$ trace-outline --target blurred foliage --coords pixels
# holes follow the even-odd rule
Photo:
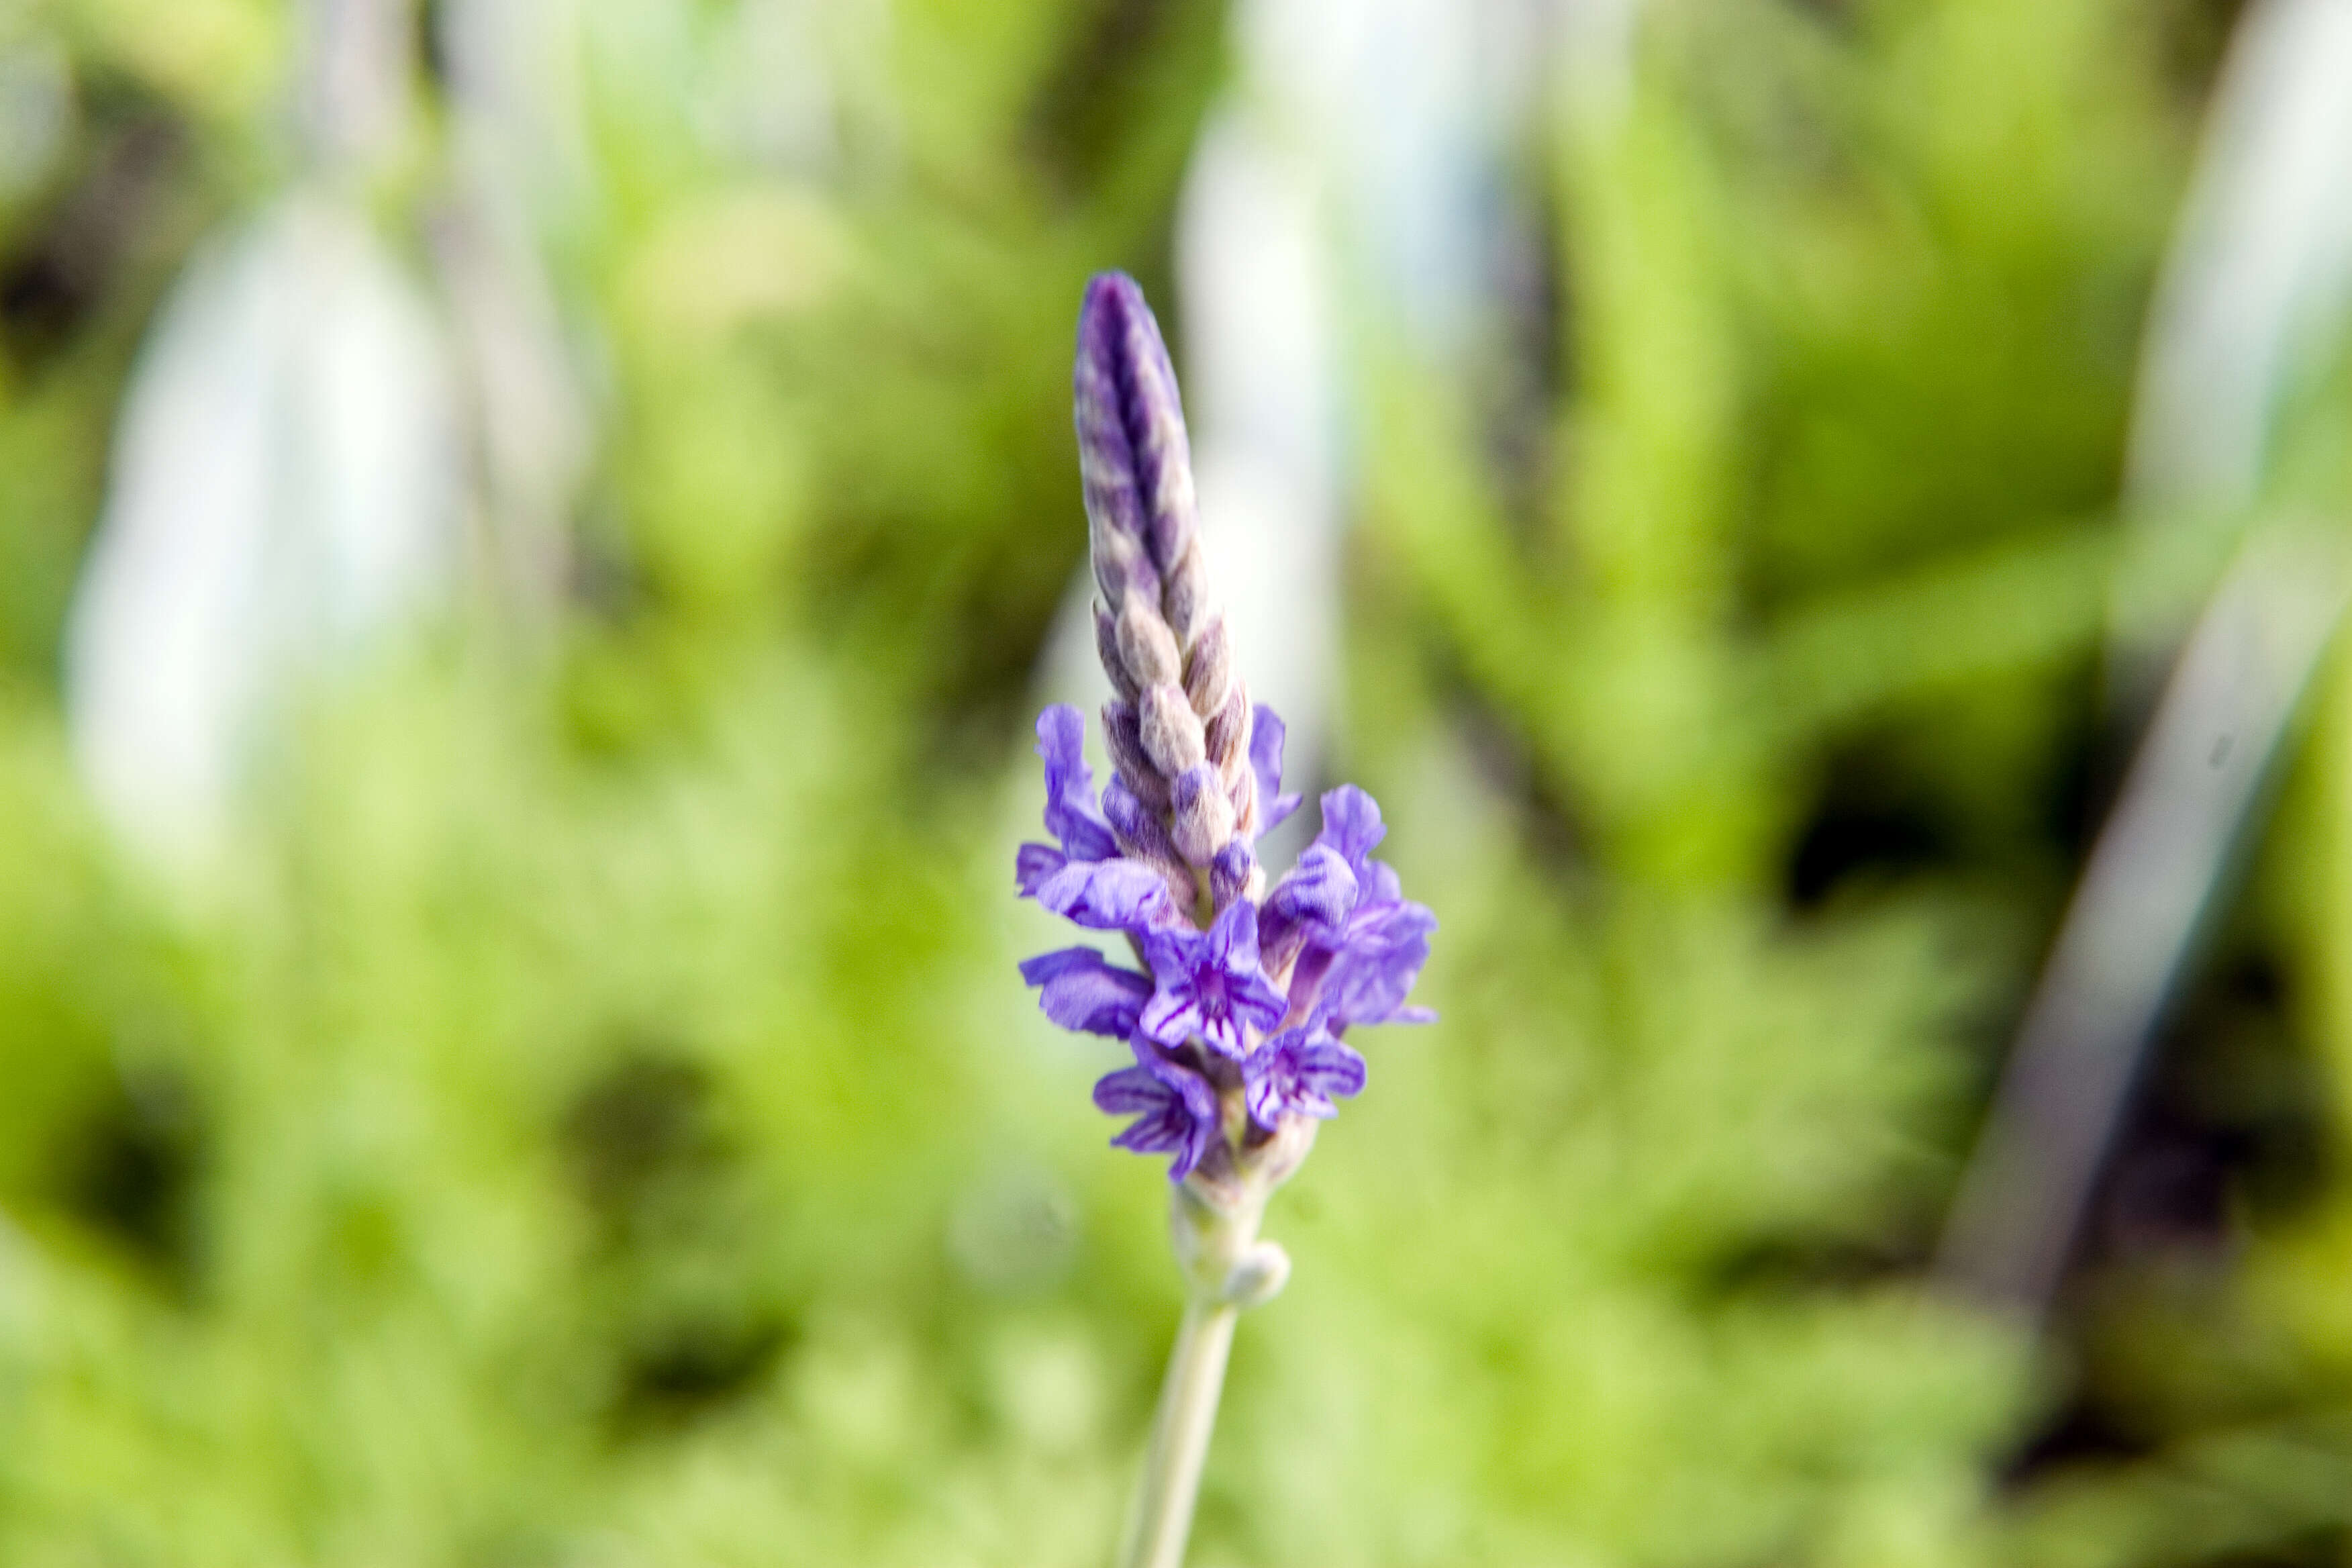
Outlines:
[[[61,740],[55,652],[139,331],[198,237],[287,177],[283,97],[300,29],[260,0],[51,0],[0,12],[0,81],[55,80],[49,140],[0,171],[0,1560],[17,1564],[1089,1563],[1108,1552],[1178,1304],[1153,1169],[1108,1153],[1084,1086],[1102,1063],[1042,1026],[1008,966],[1046,927],[1008,893],[1013,824],[1036,805],[1024,750],[1030,671],[1083,543],[1066,409],[1070,321],[1087,272],[1128,265],[1164,300],[1173,195],[1223,66],[1224,7],[1192,0],[911,0],[814,8],[832,90],[816,153],[750,134],[738,5],[584,0],[579,43],[593,186],[547,225],[570,329],[603,377],[604,434],[558,646],[535,662],[471,614],[311,700],[257,779],[258,825],[222,889],[191,908],[120,864],[75,789]],[[2347,681],[2336,679],[2242,900],[2169,1038],[2046,1354],[1929,1295],[1921,1274],[1958,1159],[2116,761],[2096,672],[2121,536],[2113,504],[2140,320],[2229,7],[2115,0],[1660,1],[1619,113],[1549,102],[1516,150],[1516,195],[1538,253],[1463,363],[1417,356],[1365,289],[1349,328],[1362,468],[1349,575],[1345,767],[1384,800],[1406,883],[1441,915],[1433,1030],[1372,1042],[1374,1081],[1276,1210],[1296,1282],[1242,1332],[1194,1553],[1211,1563],[2121,1564],[2341,1562],[2352,1486],[2352,1213],[2336,1157],[2352,1104]],[[416,249],[445,127],[428,111],[377,199],[387,232]],[[2305,501],[2341,505],[2330,393],[2291,472]]]

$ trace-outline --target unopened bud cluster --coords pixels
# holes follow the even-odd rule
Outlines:
[[[1097,598],[1093,612],[1097,650],[1116,694],[1102,711],[1108,745],[1118,784],[1104,805],[1122,853],[1159,868],[1189,910],[1221,853],[1255,837],[1261,811],[1249,757],[1253,707],[1234,663],[1232,639],[1207,584],[1186,432],[1173,372],[1150,311],[1129,280],[1106,277],[1090,288],[1082,319],[1075,391],[1077,436]],[[1211,910],[1263,885],[1253,861],[1220,900],[1211,889]]]

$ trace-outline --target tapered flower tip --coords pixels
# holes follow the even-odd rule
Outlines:
[[[1176,378],[1159,325],[1133,278],[1108,271],[1089,280],[1080,313],[1074,384],[1076,422],[1086,503],[1094,533],[1097,571],[1114,609],[1129,582],[1152,587],[1171,571],[1192,535],[1196,512],[1187,436]],[[1122,552],[1140,546],[1142,563]]]

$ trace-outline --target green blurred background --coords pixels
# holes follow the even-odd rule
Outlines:
[[[2235,538],[2271,512],[2341,519],[2351,397],[2326,334],[2305,332],[2242,492],[2162,534],[2125,481],[2144,341],[2218,79],[2259,9],[2214,0],[1747,0],[1289,6],[1265,0],[6,0],[0,21],[0,1552],[6,1564],[1063,1564],[1107,1561],[1180,1301],[1156,1165],[1109,1152],[1086,1086],[1115,1062],[1045,1026],[1011,965],[1054,939],[1009,872],[1041,800],[1028,734],[1085,537],[1068,412],[1069,344],[1085,276],[1124,266],[1160,302],[1189,376],[1188,184],[1213,126],[1243,124],[1313,185],[1335,405],[1325,580],[1273,586],[1339,605],[1308,785],[1355,779],[1388,807],[1391,856],[1443,923],[1422,994],[1443,1022],[1365,1040],[1372,1079],[1269,1215],[1297,1275],[1241,1331],[1192,1557],[1217,1565],[2325,1564],[2352,1559],[2352,682],[2322,669],[2210,914],[2042,1323],[1977,1307],[1931,1260],[2004,1057],[2153,693],[2130,674],[2195,614]],[[198,517],[245,441],[276,472],[272,533],[189,546],[270,563],[208,634],[272,626],[219,723],[230,781],[194,818],[141,818],[180,775],[90,739],[97,668],[183,669],[190,647],[77,631],[100,524]],[[307,533],[319,496],[390,508],[444,457],[457,542],[417,593],[344,621]],[[1335,116],[1282,61],[1380,67]],[[1462,26],[1476,58],[1433,112],[1424,88]],[[196,437],[141,444],[139,408],[180,410]]]

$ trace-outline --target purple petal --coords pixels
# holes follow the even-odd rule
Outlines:
[[[1156,1112],[1177,1096],[1146,1066],[1135,1065],[1111,1072],[1097,1081],[1091,1095],[1097,1108],[1112,1115]]]
[[[1062,852],[1048,846],[1024,841],[1016,853],[1016,886],[1022,897],[1035,897],[1040,887],[1068,863]]]
[[[1245,901],[1236,902],[1215,919],[1208,934],[1206,959],[1230,973],[1256,966],[1258,958],[1257,908]]]
[[[1313,1015],[1318,1011],[1318,1000],[1334,955],[1334,948],[1319,943],[1310,943],[1299,955],[1290,979],[1287,1014],[1303,1016]]]
[[[1409,935],[1426,936],[1438,929],[1433,914],[1424,906],[1410,900],[1400,900],[1376,903],[1360,903],[1346,924],[1346,941],[1352,943],[1360,940],[1393,940]]]
[[[1172,1049],[1182,1045],[1203,1027],[1203,1020],[1190,984],[1173,990],[1163,985],[1144,1006],[1139,1017],[1139,1029],[1148,1037]]]
[[[1249,845],[1238,837],[1218,852],[1209,869],[1213,908],[1222,914],[1242,898],[1257,866],[1255,858]]]
[[[1270,1063],[1260,1063],[1260,1053],[1255,1053],[1244,1065],[1246,1110],[1253,1121],[1270,1131],[1277,1129],[1282,1117],[1289,1107],[1282,1082],[1276,1077]]]
[[[1360,1092],[1367,1079],[1366,1064],[1361,1055],[1326,1034],[1316,1034],[1294,1052],[1297,1079],[1303,1087],[1325,1098],[1349,1098]]]
[[[1139,860],[1160,871],[1171,892],[1171,911],[1189,910],[1197,893],[1192,872],[1175,848],[1164,824],[1139,800],[1115,773],[1103,789],[1103,807],[1121,852],[1129,858]]]
[[[1286,994],[1254,965],[1248,972],[1231,980],[1230,1012],[1236,1022],[1262,1034],[1277,1027],[1289,1010]],[[1236,1039],[1234,1055],[1240,1052],[1241,1042]]]
[[[1192,986],[1196,970],[1206,961],[1207,936],[1182,924],[1155,929],[1144,937],[1144,958],[1162,990]]]
[[[1142,862],[1116,858],[1100,861],[1072,860],[1040,886],[1035,896],[1045,907],[1083,927],[1099,930],[1142,930],[1155,923],[1171,907],[1168,888],[1160,873]]]
[[[1051,769],[1083,766],[1084,716],[1069,704],[1055,703],[1042,710],[1035,723],[1036,752]]]
[[[1277,1026],[1287,1010],[1287,997],[1267,978],[1259,963],[1256,908],[1241,900],[1218,918],[1210,933],[1211,951],[1222,971],[1227,1020],[1223,1048],[1227,1056],[1240,1057],[1245,1048],[1243,1028],[1264,1032]]]
[[[1040,1006],[1048,1017],[1065,1028],[1125,1039],[1133,1033],[1143,1003],[1151,994],[1151,984],[1141,974],[1107,963],[1097,950],[1081,946],[1048,952],[1023,963],[1020,973],[1029,984],[1041,987]]]
[[[1209,1050],[1230,1060],[1239,1061],[1246,1056],[1251,1043],[1242,1024],[1230,1010],[1222,1010],[1213,1015],[1202,1014],[1192,1033]]]
[[[1370,919],[1353,921],[1323,980],[1317,1007],[1330,1019],[1335,1035],[1351,1025],[1390,1022],[1399,1013],[1428,955],[1428,937],[1436,928],[1434,917],[1422,905],[1402,901],[1369,911]]]
[[[1269,705],[1260,704],[1255,708],[1249,750],[1252,771],[1255,775],[1260,804],[1259,835],[1270,832],[1297,810],[1302,797],[1296,792],[1286,795],[1280,793],[1286,731],[1285,723]]]
[[[1336,942],[1357,900],[1359,882],[1344,858],[1336,851],[1318,843],[1303,851],[1297,865],[1267,896],[1260,922],[1261,955],[1266,967],[1277,973],[1291,963],[1308,940]]]
[[[1134,1114],[1138,1120],[1113,1138],[1112,1144],[1139,1152],[1171,1152],[1171,1181],[1182,1180],[1202,1159],[1223,1131],[1214,1090],[1196,1074],[1160,1057],[1147,1046],[1134,1042],[1136,1064],[1106,1076],[1093,1089],[1096,1105],[1113,1114]]]
[[[1111,1140],[1111,1145],[1140,1153],[1174,1152],[1179,1157],[1176,1163],[1188,1171],[1197,1161],[1185,1158],[1193,1141],[1193,1123],[1183,1109],[1179,1098],[1162,1086],[1160,1092],[1164,1098]]]
[[[1249,1032],[1274,1028],[1287,1010],[1287,1000],[1265,974],[1258,963],[1255,906],[1242,899],[1231,905],[1206,933],[1173,926],[1151,931],[1145,935],[1145,957],[1153,973],[1156,993],[1141,1013],[1140,1029],[1148,1037],[1171,1049],[1196,1037],[1212,1050],[1236,1060],[1247,1053]]]
[[[1172,844],[1168,842],[1165,826],[1137,798],[1122,778],[1114,773],[1102,792],[1102,806],[1107,821],[1116,835],[1122,835],[1131,842],[1165,847],[1170,857],[1174,855]]]
[[[1117,847],[1095,798],[1092,770],[1083,758],[1085,720],[1074,707],[1056,703],[1042,711],[1036,723],[1037,753],[1045,763],[1046,800],[1044,821],[1071,859],[1091,861],[1108,859],[1117,854]]]
[[[1172,1048],[1181,1045],[1202,1022],[1198,1004],[1201,974],[1208,938],[1183,926],[1151,930],[1144,938],[1144,956],[1155,981],[1155,994],[1141,1012],[1139,1026],[1145,1036]]]
[[[1083,946],[1074,946],[1040,954],[1020,962],[1018,969],[1025,984],[1033,987],[1043,985],[1073,973],[1103,966],[1104,961],[1098,950]]]
[[[1332,1100],[1360,1093],[1366,1078],[1363,1058],[1315,1025],[1286,1029],[1260,1047],[1244,1064],[1247,1105],[1254,1121],[1272,1131],[1287,1113],[1325,1119],[1337,1114]]]
[[[1363,862],[1386,834],[1379,806],[1368,794],[1354,785],[1341,785],[1321,796],[1323,826],[1315,842],[1334,850],[1345,858],[1360,880],[1364,879]]]

